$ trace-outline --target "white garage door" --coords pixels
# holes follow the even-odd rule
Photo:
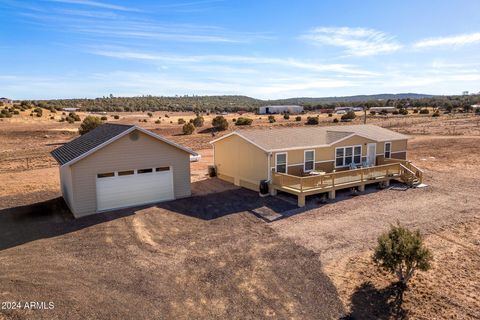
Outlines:
[[[102,173],[97,175],[96,189],[97,191],[97,211],[133,206],[175,199],[174,198],[173,183],[173,175],[170,167],[161,167],[159,168],[150,168],[113,172]]]

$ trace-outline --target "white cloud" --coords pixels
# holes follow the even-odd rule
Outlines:
[[[107,9],[109,9],[121,11],[141,11],[135,8],[134,8],[117,5],[112,4],[103,2],[86,0],[50,0],[48,1],[68,4],[72,4],[81,5],[100,8]]]
[[[355,66],[348,64],[325,64],[292,58],[261,57],[255,56],[223,55],[195,55],[191,56],[173,55],[165,55],[149,53],[118,50],[110,48],[108,49],[95,49],[90,51],[90,53],[103,56],[124,59],[165,62],[185,64],[192,63],[192,64],[207,63],[234,64],[257,65],[273,65],[288,68],[307,70],[311,72],[329,72],[362,76],[374,76],[379,74],[374,72],[360,69]]]
[[[469,33],[471,34],[466,34],[451,36],[432,38],[423,39],[416,42],[413,46],[416,48],[425,48],[445,46],[452,46],[450,47],[462,46],[471,44],[480,43],[480,33]]]
[[[351,55],[362,56],[376,55],[376,54],[393,52],[399,50],[403,46],[394,40],[394,38],[386,33],[372,29],[364,28],[334,27],[320,27],[312,30],[300,38],[310,41],[314,44],[321,45],[331,45],[345,48],[346,52]]]

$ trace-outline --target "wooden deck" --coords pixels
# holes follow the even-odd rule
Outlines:
[[[404,160],[390,159],[386,159],[384,164],[372,167],[356,169],[313,176],[309,176],[303,177],[280,173],[272,172],[272,178],[271,185],[273,195],[278,190],[297,195],[298,197],[298,205],[301,207],[305,205],[305,197],[309,195],[328,192],[330,198],[334,198],[336,190],[348,188],[358,187],[362,192],[367,184],[382,182],[388,185],[390,180],[394,179],[410,185],[421,183],[423,178],[423,172],[408,161]]]

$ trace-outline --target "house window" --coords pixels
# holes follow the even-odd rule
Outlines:
[[[132,174],[134,174],[134,170],[129,170],[125,171],[120,171],[118,172],[118,176],[134,175]]]
[[[287,173],[287,154],[285,153],[277,153],[276,156],[276,172],[283,173]]]
[[[387,159],[391,158],[391,142],[387,142],[385,143],[384,158],[389,158]]]
[[[359,164],[362,162],[362,147],[360,146],[355,146],[354,149],[354,163]]]
[[[336,151],[336,162],[335,166],[337,167],[341,167],[344,166],[344,148],[337,148]]]
[[[362,156],[362,149],[360,145],[358,146],[352,146],[342,147],[336,148],[336,152],[335,165],[337,167],[345,167],[349,166],[353,163],[354,164],[361,164]]]
[[[170,169],[170,167],[159,167],[155,169],[156,172],[167,171],[171,170]]]
[[[137,172],[139,174],[147,173],[151,173],[153,171],[152,168],[149,168],[145,169],[138,169]]]
[[[112,177],[115,176],[114,172],[110,172],[106,173],[101,173],[97,174],[97,177],[100,178]]]
[[[314,162],[315,154],[314,150],[309,150],[304,152],[304,172],[308,172],[313,170],[314,168]]]

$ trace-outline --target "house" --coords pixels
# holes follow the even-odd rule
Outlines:
[[[280,114],[284,113],[297,114],[303,113],[304,109],[302,106],[294,105],[272,105],[270,106],[264,106],[259,108],[259,114]]]
[[[67,108],[62,108],[62,111],[67,112],[76,112],[80,109],[79,108],[71,107],[65,107]]]
[[[191,196],[190,181],[190,155],[197,156],[192,150],[170,141],[154,133],[133,125],[105,124],[52,151],[52,155],[60,165],[60,180],[62,194],[67,204],[76,218],[108,210],[159,202]]]
[[[242,130],[233,132],[211,142],[214,148],[214,161],[218,178],[258,192],[261,180],[266,180],[274,194],[279,190],[299,195],[299,206],[304,206],[305,196],[317,193],[330,192],[330,198],[335,196],[335,190],[348,186],[358,186],[362,188],[369,183],[385,181],[387,185],[391,178],[403,176],[408,183],[419,183],[421,179],[421,171],[406,160],[408,136],[374,125],[345,125],[328,127],[302,127],[271,129]],[[354,172],[354,176],[357,180],[348,180],[350,172]],[[375,179],[371,180],[368,174],[374,175]],[[345,185],[340,185],[339,181],[344,181]]]

